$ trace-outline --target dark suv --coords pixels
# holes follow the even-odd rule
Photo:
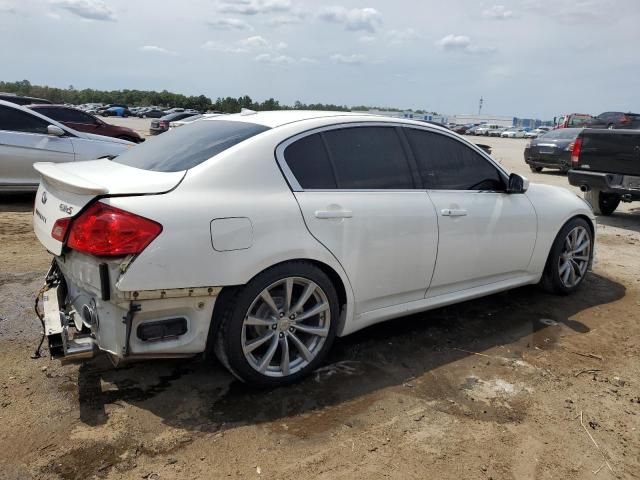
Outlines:
[[[20,96],[15,94],[7,93],[0,93],[0,100],[6,101],[23,106],[32,104],[36,103],[41,104],[49,104],[53,103],[48,100],[32,97],[24,96]]]
[[[588,125],[591,128],[630,129],[640,129],[640,114],[619,112],[604,112],[590,121]]]
[[[110,124],[90,114],[74,108],[61,105],[29,105],[28,108],[59,122],[73,129],[83,132],[99,135],[113,137],[122,139],[137,143],[145,141],[137,132],[129,128]]]

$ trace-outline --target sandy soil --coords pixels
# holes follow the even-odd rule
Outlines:
[[[33,299],[50,260],[31,232],[32,196],[0,197],[0,479],[168,479],[179,478],[368,479],[537,479],[640,478],[640,220],[639,204],[625,205],[611,218],[599,218],[598,264],[578,294],[565,298],[550,296],[530,287],[384,323],[338,341],[327,364],[306,381],[288,388],[265,392],[248,391],[212,360],[147,362],[115,370],[102,358],[80,365],[63,366],[46,358],[30,359],[41,330],[33,312]],[[565,176],[551,172],[531,174],[522,161],[523,140],[481,139],[493,145],[495,158],[534,181],[567,186]]]

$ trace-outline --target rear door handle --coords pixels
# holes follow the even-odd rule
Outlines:
[[[467,214],[467,210],[463,209],[442,209],[441,211],[441,215],[444,216],[466,216]]]
[[[315,217],[319,219],[324,219],[345,218],[352,218],[352,211],[348,210],[317,210],[315,213]]]

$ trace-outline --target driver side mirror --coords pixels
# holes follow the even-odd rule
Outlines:
[[[53,125],[48,125],[47,129],[47,133],[50,135],[60,137],[64,136],[66,132],[61,128],[57,126]]]
[[[529,186],[529,181],[524,177],[514,173],[509,176],[508,184],[507,193],[514,194],[522,194],[526,192]]]

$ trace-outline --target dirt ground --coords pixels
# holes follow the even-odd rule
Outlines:
[[[327,364],[305,381],[289,388],[257,392],[243,387],[214,361],[149,361],[114,370],[103,357],[80,365],[63,366],[47,358],[31,359],[41,329],[33,312],[33,301],[50,259],[31,232],[32,196],[0,197],[0,479],[216,479],[220,478],[271,479],[545,479],[640,479],[640,205],[625,205],[611,217],[599,219],[597,265],[577,295],[557,298],[530,287],[387,322],[338,341]],[[494,146],[494,156],[510,169],[527,175],[531,180],[567,186],[566,176],[546,171],[533,175],[522,162],[523,140],[482,139]],[[122,120],[146,128],[141,120]]]

